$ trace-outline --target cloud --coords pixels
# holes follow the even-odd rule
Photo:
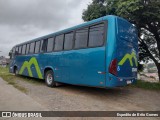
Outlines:
[[[81,5],[82,0],[64,0],[66,1],[58,0],[32,0],[32,2],[29,0],[11,0],[6,2],[6,3],[2,0],[0,3],[0,17],[1,15],[0,23],[5,24],[16,26],[30,25],[34,25],[36,27],[48,28],[55,27],[59,27],[62,23],[67,22],[68,22],[69,19],[65,19],[68,17],[68,18],[72,16],[71,15],[70,13],[77,8],[80,3]],[[58,21],[58,25],[57,23]]]
[[[92,1],[90,0],[31,0],[33,1],[27,0],[0,0],[0,52],[1,50],[0,56],[5,55],[6,56],[13,45],[38,37],[51,33],[58,30],[73,26],[82,22],[81,15],[82,15],[82,11],[86,8],[88,3]]]

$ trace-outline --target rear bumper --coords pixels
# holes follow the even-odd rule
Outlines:
[[[121,78],[123,77],[117,77],[111,74],[110,75],[109,73],[108,78],[106,81],[106,87],[116,87],[125,86],[130,84],[134,84],[137,80],[137,77],[127,77]]]

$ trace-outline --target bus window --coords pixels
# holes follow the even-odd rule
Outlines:
[[[75,42],[75,48],[78,48],[76,49],[81,48],[86,48],[87,47],[88,35],[88,28],[84,28],[76,31]]]
[[[35,47],[35,53],[39,53],[40,45],[40,41],[37,41]]]
[[[16,47],[15,55],[18,55],[18,47]]]
[[[26,45],[23,45],[22,50],[22,55],[25,55],[26,49]]]
[[[48,39],[47,52],[51,52],[53,50],[54,42],[54,38],[50,38]]]
[[[95,25],[90,27],[89,32],[89,47],[93,47],[102,46],[103,45],[104,37],[104,24],[98,24],[100,25]]]
[[[36,42],[32,42],[31,44],[30,42],[30,48],[29,53],[32,53],[30,54],[34,53],[35,43]]]
[[[15,52],[16,48],[14,47],[12,51],[13,54],[15,54]]]
[[[30,53],[29,52],[29,50],[30,44],[27,44],[26,50],[26,54]]]
[[[64,50],[68,50],[72,49],[73,43],[73,37],[74,33],[72,32],[65,34],[64,48]]]
[[[56,51],[63,50],[63,43],[64,35],[62,34],[63,35],[56,36],[55,41],[55,45],[54,50]]]
[[[43,52],[43,48],[42,50],[43,46],[42,48],[43,44],[43,40],[41,40],[40,48],[40,52]]]
[[[45,40],[41,40],[40,52],[46,52],[46,49],[48,41],[46,38]]]
[[[21,55],[22,50],[22,46],[19,46],[18,56],[19,55]]]

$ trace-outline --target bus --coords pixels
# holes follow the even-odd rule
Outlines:
[[[11,60],[9,69],[10,73],[14,73],[16,75],[21,75],[40,79],[44,79],[47,86],[52,87],[56,87],[59,83],[63,83],[75,85],[89,86],[94,87],[111,88],[115,87],[124,86],[135,83],[137,79],[137,68],[138,64],[137,60],[138,56],[138,42],[137,31],[134,25],[130,23],[126,20],[117,16],[109,15],[76,26],[57,32],[53,33],[19,44],[15,45],[12,49],[10,53]]]

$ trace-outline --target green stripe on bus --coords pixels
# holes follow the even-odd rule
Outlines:
[[[118,65],[122,65],[127,61],[125,60],[129,59],[130,65],[133,66],[133,64],[132,57],[134,59],[136,67],[137,65],[138,67],[138,63],[135,52],[133,52],[130,54],[127,53],[118,64]]]
[[[22,74],[24,71],[26,67],[28,71],[30,77],[34,77],[33,76],[31,69],[31,67],[32,63],[35,67],[37,74],[40,79],[43,79],[42,74],[39,67],[37,60],[35,57],[33,57],[28,61],[30,62],[26,61],[24,62],[19,72],[19,74]]]

